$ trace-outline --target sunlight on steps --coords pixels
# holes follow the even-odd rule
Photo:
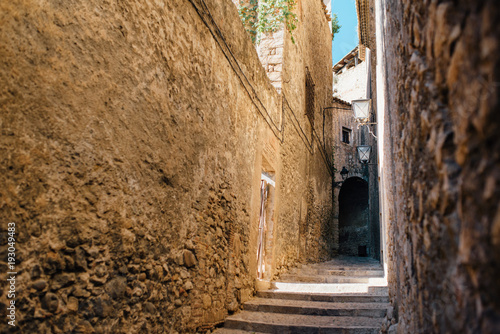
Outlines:
[[[386,289],[379,289],[382,288],[387,287],[387,279],[378,277],[376,278],[367,278],[369,283],[341,283],[337,284],[319,283],[306,283],[284,282],[271,282],[271,291],[278,292],[299,292],[322,293],[376,293],[379,291],[382,293],[386,293]]]
[[[345,257],[336,258],[328,262],[300,265],[283,274],[280,278],[270,282],[261,280],[257,280],[257,292],[255,297],[243,304],[240,311],[227,317],[223,328],[219,328],[214,332],[218,334],[251,333],[309,333],[378,334],[389,306],[387,282],[384,277],[382,265],[374,259]]]

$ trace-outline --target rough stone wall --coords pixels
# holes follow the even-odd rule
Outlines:
[[[119,4],[77,3],[54,3],[41,7],[32,2],[2,3],[2,80],[8,88],[2,91],[2,185],[2,223],[17,222],[19,258],[18,295],[18,324],[26,332],[69,332],[73,331],[122,332],[159,331],[173,329],[188,331],[199,325],[220,321],[228,309],[237,307],[237,298],[243,299],[252,292],[249,249],[251,202],[253,163],[264,127],[247,96],[240,94],[240,83],[191,4],[179,1],[163,4],[123,2]],[[262,74],[263,89],[268,79]],[[2,260],[6,249],[2,244]]]
[[[308,69],[315,83],[315,120],[312,138],[314,145],[308,171],[310,177],[308,183],[308,189],[310,201],[307,218],[309,232],[307,236],[307,259],[317,262],[329,259],[335,246],[333,238],[332,203],[332,186],[331,171],[325,168],[325,164],[331,163],[326,145],[332,135],[327,133],[322,137],[323,129],[328,123],[328,119],[322,119],[323,113],[323,108],[331,106],[332,86],[332,78],[330,70],[332,61],[330,23],[325,15],[322,1],[309,2],[305,0],[302,4],[303,10],[302,20],[304,29],[303,44],[298,46],[304,50],[304,64]],[[287,59],[289,68],[294,69],[291,60]],[[290,77],[294,72],[288,71],[289,80],[294,81]],[[292,40],[288,40],[289,46],[293,47]],[[330,198],[328,202],[323,199]]]
[[[323,108],[330,106],[332,76],[325,70],[331,66],[331,38],[321,1],[299,1],[297,5],[298,27],[293,33],[295,44],[291,39],[289,33],[285,31],[282,80],[282,93],[285,98],[283,105],[285,112],[285,139],[281,146],[281,175],[282,181],[277,192],[279,199],[279,222],[277,229],[277,248],[280,254],[276,259],[276,269],[285,268],[299,261],[321,261],[331,257],[335,246],[332,213],[332,188],[330,170],[328,164],[331,160],[325,153],[324,142],[331,142],[331,134],[327,132],[323,140]],[[305,88],[306,66],[312,76],[315,86],[315,103],[314,108],[315,128],[313,129],[306,115],[306,105]],[[302,178],[298,175],[309,175],[309,178]],[[331,122],[331,116],[324,123]]]
[[[383,168],[385,213],[389,237],[387,241],[389,265],[390,295],[396,310],[390,314],[398,323],[398,333],[500,333],[500,210],[498,205],[500,174],[499,95],[500,43],[500,7],[497,1],[402,1],[384,0],[378,6],[380,56],[385,63],[379,70],[383,94],[378,97],[385,109],[378,111],[385,120],[383,128],[384,148],[382,154],[385,164]]]
[[[272,277],[299,262],[326,260],[331,257],[337,247],[332,217],[331,156],[332,134],[324,130],[323,124],[331,125],[331,114],[323,120],[322,108],[330,106],[331,89],[329,89],[332,79],[325,71],[331,59],[331,53],[328,48],[331,44],[331,36],[327,19],[321,1],[305,2],[298,1],[296,9],[299,24],[293,32],[294,42],[288,32],[283,30],[261,36],[260,42],[256,47],[261,63],[272,84],[283,97],[283,141],[279,147],[279,159],[275,159],[272,168],[276,173],[277,187],[275,194],[275,218],[278,223],[273,226],[273,244],[266,247],[272,250],[272,260],[267,262],[272,269],[264,277]],[[306,67],[312,77],[315,85],[314,117],[316,121],[314,130],[305,114],[306,104],[305,87]]]
[[[16,222],[17,264],[16,324],[21,331],[43,333],[86,333],[193,332],[214,325],[253,293],[256,265],[260,175],[266,148],[272,147],[270,161],[277,172],[276,213],[280,217],[275,226],[274,268],[288,264],[298,257],[299,224],[308,218],[311,226],[309,238],[319,244],[309,247],[303,258],[320,259],[330,256],[331,196],[331,178],[304,115],[304,95],[290,97],[290,108],[297,112],[296,122],[271,84],[231,1],[173,1],[159,2],[54,2],[13,1],[0,3],[0,101],[0,172],[0,218],[3,232],[9,222]],[[331,87],[331,77],[324,75],[331,64],[330,45],[319,37],[314,22],[306,23],[300,45],[291,45],[290,67],[287,75],[295,79],[290,93],[304,80],[304,65],[321,60],[312,71],[318,86]],[[6,320],[6,233],[1,233],[0,316]],[[307,10],[311,19],[325,19],[319,1]],[[331,91],[318,88],[317,115]],[[307,51],[306,34],[314,31],[318,49]],[[308,133],[312,151],[306,146],[301,129]],[[7,332],[7,323],[2,321],[0,329]]]

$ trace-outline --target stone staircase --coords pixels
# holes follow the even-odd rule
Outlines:
[[[322,333],[365,334],[379,333],[384,318],[389,307],[387,286],[381,265],[375,260],[368,258],[340,257],[331,261],[309,265],[303,265],[282,276],[278,281],[272,282],[271,289],[257,292],[256,297],[245,303],[242,311],[228,317],[224,323],[224,327],[216,330],[217,334],[256,333]]]

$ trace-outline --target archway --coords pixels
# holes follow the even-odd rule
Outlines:
[[[356,256],[368,256],[370,251],[370,243],[369,204],[369,194],[368,183],[360,177],[351,177],[344,182],[339,194],[339,253],[343,255]]]

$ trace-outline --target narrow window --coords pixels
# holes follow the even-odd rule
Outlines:
[[[315,97],[315,86],[311,75],[309,71],[306,66],[306,114],[311,124],[311,127],[314,128],[314,117]]]
[[[350,144],[351,131],[353,130],[343,127],[342,128],[342,142],[347,143],[345,144]]]

